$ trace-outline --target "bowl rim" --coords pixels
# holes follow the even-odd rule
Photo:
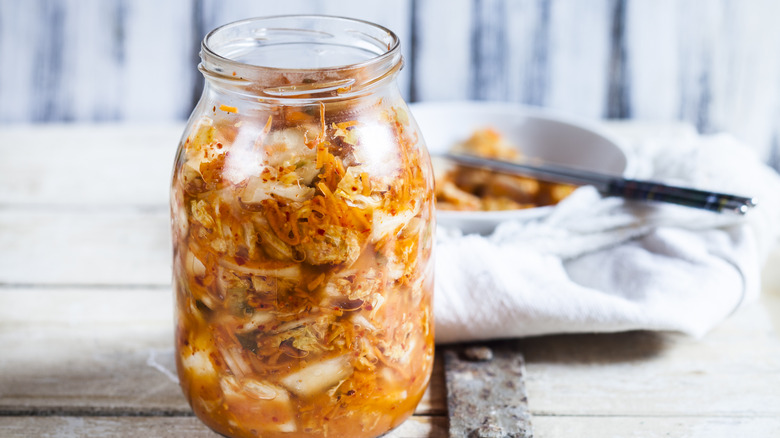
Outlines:
[[[635,169],[635,162],[625,140],[606,130],[598,124],[598,120],[590,119],[572,114],[559,110],[538,106],[509,102],[485,100],[478,101],[474,100],[434,100],[409,103],[412,114],[416,120],[415,109],[420,109],[427,111],[446,109],[448,111],[476,110],[480,111],[491,110],[509,111],[514,112],[518,115],[528,116],[549,121],[563,123],[589,131],[603,138],[614,145],[624,156],[626,164],[621,176],[631,176]],[[421,130],[424,140],[426,134]]]
[[[636,162],[625,141],[619,137],[609,132],[598,124],[598,120],[589,119],[554,109],[517,103],[496,101],[442,100],[417,102],[409,104],[412,115],[417,119],[417,111],[422,110],[428,112],[442,111],[447,113],[456,112],[479,112],[498,111],[515,115],[519,117],[531,117],[547,121],[562,123],[588,131],[600,137],[615,147],[624,156],[625,166],[619,176],[627,177],[634,174]],[[461,221],[476,223],[499,223],[508,220],[529,220],[540,219],[550,214],[554,206],[541,206],[524,209],[491,211],[473,211],[441,210],[437,209],[436,214],[440,221],[452,224]],[[420,125],[420,130],[425,140],[424,126]]]

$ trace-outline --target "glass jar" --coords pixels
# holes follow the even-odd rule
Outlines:
[[[181,387],[197,416],[215,431],[230,437],[376,437],[396,427],[413,412],[429,382],[434,352],[432,308],[433,179],[427,150],[394,80],[402,64],[398,38],[386,28],[358,20],[317,16],[290,16],[253,19],[229,24],[210,32],[202,43],[200,70],[207,80],[203,94],[188,123],[175,162],[171,194],[176,306],[176,359]]]

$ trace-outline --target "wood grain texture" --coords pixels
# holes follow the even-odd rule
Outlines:
[[[199,98],[203,80],[196,68],[200,41],[208,31],[226,22],[255,16],[309,13],[349,16],[376,22],[392,29],[400,36],[406,65],[398,78],[403,95],[414,100],[490,99],[545,106],[591,118],[612,117],[691,122],[703,132],[729,131],[753,145],[762,157],[776,167],[780,166],[780,62],[780,29],[774,21],[780,14],[780,3],[773,0],[662,0],[650,2],[639,0],[402,0],[388,3],[379,0],[254,2],[205,0],[141,1],[109,0],[0,0],[0,58],[13,61],[0,71],[0,122],[108,121],[182,121]]]
[[[5,415],[130,416],[192,415],[178,385],[173,354],[173,297],[169,289],[129,288],[80,288],[76,286],[51,288],[0,288],[0,350],[7,352],[0,357],[0,416]],[[438,358],[434,365],[434,376],[416,411],[416,415],[441,416],[445,414],[445,392],[442,366]]]
[[[0,210],[0,248],[0,284],[21,285],[58,285],[65,284],[88,285],[149,285],[164,286],[171,283],[171,270],[170,217],[167,209],[148,211],[83,209],[54,213],[40,209],[23,211],[15,210]]]
[[[5,438],[27,438],[32,436],[44,438],[98,437],[147,437],[170,438],[184,437],[191,438],[217,438],[222,436],[213,432],[197,419],[192,417],[36,417],[0,417],[0,430]],[[412,417],[397,428],[384,436],[384,438],[443,438],[447,436],[447,417]]]
[[[471,83],[471,6],[472,0],[454,0],[447,2],[446,14],[441,11],[441,2],[436,0],[416,0],[414,26],[415,50],[414,57],[411,61],[414,69],[413,83],[415,100],[463,100],[473,98]]]
[[[443,357],[447,389],[447,409],[449,417],[450,437],[490,438],[495,437],[533,438],[533,431],[524,381],[526,375],[523,356],[519,350],[512,348],[501,348],[496,345],[489,347],[481,345],[453,345],[439,348],[438,352]]]
[[[650,417],[610,417],[604,418],[580,417],[538,416],[534,420],[536,438],[565,437],[592,438],[622,438],[626,437],[637,438],[713,438],[758,437],[775,438],[779,436],[780,418],[745,418],[724,416],[704,417],[670,417],[666,418]]]
[[[526,381],[531,411],[535,415],[605,415],[674,417],[679,416],[735,416],[780,418],[780,394],[762,388],[780,388],[780,332],[776,328],[778,296],[764,297],[764,303],[746,306],[702,339],[698,340],[672,334],[637,332],[607,335],[556,336],[520,341],[517,348],[524,352],[528,377]],[[587,387],[587,391],[572,390]]]
[[[778,395],[769,389],[777,387],[780,368],[780,295],[766,295],[762,304],[745,307],[701,341],[679,336],[639,332],[618,334],[552,336],[516,341],[513,345],[527,357],[529,404],[533,415],[743,416],[780,417]],[[171,295],[166,289],[89,289],[63,288],[0,289],[0,345],[7,354],[0,357],[0,411],[21,412],[32,409],[87,409],[103,413],[116,409],[134,409],[138,412],[183,412],[187,410],[175,381],[171,346],[173,305]],[[430,390],[417,413],[443,415],[444,393],[441,364],[437,362]]]
[[[170,179],[176,149],[184,128],[183,123],[155,125],[140,125],[104,123],[86,129],[78,125],[58,124],[5,127],[0,130],[0,172],[0,206],[34,207],[42,205],[63,207],[70,210],[99,205],[102,210],[133,207],[163,209],[168,204]]]
[[[674,436],[685,437],[772,436],[778,425],[776,378],[780,365],[780,323],[780,294],[765,294],[763,305],[744,308],[703,340],[651,333],[630,333],[610,335],[552,336],[502,343],[522,350],[527,358],[529,398],[536,437]],[[213,436],[192,415],[175,381],[171,344],[172,304],[168,291],[137,289],[0,289],[0,349],[8,354],[0,355],[0,430],[3,436],[132,436],[131,430],[149,431],[150,436]],[[447,437],[442,366],[437,362],[431,386],[413,418],[389,437]]]
[[[172,120],[185,118],[190,110],[191,83],[198,74],[190,60],[190,46],[193,41],[188,0],[161,2],[142,0],[132,2],[89,0],[39,0],[20,2],[3,0],[0,5],[0,56],[11,61],[0,76],[0,120],[8,122],[26,122],[127,120],[145,121],[165,119]]]
[[[715,418],[711,417],[691,418],[618,417],[606,418],[572,417],[550,417],[540,416],[535,419],[536,424],[535,437],[621,438],[625,437],[646,438],[666,437],[679,438],[728,438],[743,436],[772,438],[778,436],[776,432],[780,427],[780,419],[758,419],[727,417]],[[145,417],[139,418],[117,417],[0,417],[0,430],[5,438],[27,438],[31,436],[46,438],[104,437],[108,438],[135,436],[143,436],[165,438],[219,438],[194,417]],[[397,429],[384,437],[389,438],[442,438],[447,436],[446,417],[435,417],[429,418],[413,417]]]

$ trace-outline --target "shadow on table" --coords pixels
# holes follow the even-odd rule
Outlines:
[[[661,354],[667,346],[671,344],[673,335],[661,332],[641,331],[628,331],[630,332],[589,334],[568,334],[543,336],[528,338],[475,343],[461,345],[485,345],[497,352],[502,351],[512,351],[523,354],[526,363],[572,363],[591,364],[623,362],[647,359]]]

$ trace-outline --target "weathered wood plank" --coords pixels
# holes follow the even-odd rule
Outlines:
[[[606,115],[608,81],[603,79],[610,76],[609,65],[611,1],[603,0],[583,2],[576,0],[558,0],[551,2],[548,35],[547,70],[549,85],[542,105],[584,117],[599,119]],[[529,66],[515,65],[512,71],[513,78]],[[514,20],[510,19],[510,28],[517,32]],[[510,55],[510,60],[518,65],[521,61]],[[518,2],[507,2],[510,6]]]
[[[780,71],[780,63],[774,54],[780,42],[780,29],[770,23],[780,12],[780,3],[764,0],[752,0],[733,4],[726,2],[716,5],[706,1],[663,1],[653,2],[628,2],[626,22],[629,77],[628,89],[630,93],[632,118],[663,120],[681,119],[692,123],[705,132],[726,130],[735,134],[755,147],[760,155],[768,160],[773,138],[777,132],[777,107],[780,102],[780,87],[774,78]]]
[[[172,294],[162,291],[140,289],[119,291],[103,290],[0,290],[0,348],[4,353],[0,358],[0,413],[18,413],[117,414],[172,413],[182,415],[191,412],[176,383],[173,353]]]
[[[191,84],[196,74],[195,63],[190,60],[190,44],[198,44],[192,37],[190,0],[179,0],[160,3],[153,0],[128,2],[89,0],[39,1],[1,3],[0,11],[0,53],[4,59],[14,59],[13,65],[0,71],[0,96],[4,97],[0,110],[0,120],[22,122],[38,121],[173,120],[185,118],[191,107]]]
[[[621,437],[652,438],[657,437],[715,438],[731,438],[736,436],[755,437],[775,437],[780,426],[780,420],[775,418],[709,417],[581,417],[541,416],[535,418],[536,428],[535,438],[569,437],[588,438]],[[64,438],[90,436],[111,437],[145,436],[165,438],[191,437],[196,438],[210,438],[218,436],[205,427],[200,421],[192,417],[0,417],[0,429],[6,438],[26,438],[33,436],[44,438]],[[438,438],[447,436],[446,417],[413,417],[385,437],[390,438]]]
[[[178,386],[173,355],[173,308],[172,295],[168,290],[130,289],[16,289],[0,288],[0,352],[0,370],[0,414],[121,415],[188,415],[190,410]],[[445,411],[445,394],[442,365],[438,359],[434,365],[434,377],[416,412],[417,415],[442,415]]]
[[[630,72],[629,98],[631,103],[631,116],[639,119],[654,120],[672,120],[680,115],[680,99],[683,85],[679,79],[679,34],[682,30],[676,15],[678,0],[659,0],[652,2],[627,2],[626,9],[625,37],[626,49],[630,55],[628,60]],[[645,56],[632,56],[641,52]]]
[[[102,124],[98,125],[58,125],[3,127],[0,131],[0,194],[0,204],[78,207],[99,205],[103,208],[134,206],[163,206],[168,204],[170,178],[176,149],[184,127],[182,123],[165,125]]]
[[[774,389],[780,386],[780,294],[766,295],[762,304],[745,307],[701,341],[666,334],[636,333],[545,337],[516,341],[517,348],[525,354],[530,409],[533,415],[640,416],[780,416],[780,396]],[[17,413],[82,409],[105,414],[121,412],[156,412],[181,413],[190,412],[175,382],[172,353],[172,300],[166,290],[84,290],[0,289],[0,350],[6,352],[0,358],[0,411]],[[441,364],[437,364],[429,394],[420,405],[418,414],[444,414],[445,396]]]
[[[490,438],[498,437],[529,438],[533,437],[533,433],[524,382],[525,371],[523,355],[512,347],[490,343],[490,347],[473,345],[452,346],[441,348],[444,357],[448,399],[449,437]]]
[[[472,97],[471,74],[471,27],[470,12],[472,0],[448,0],[446,16],[442,14],[440,0],[415,0],[414,33],[415,49],[411,67],[414,71],[412,82],[414,89],[412,96],[415,101],[430,100],[464,100]]]
[[[486,98],[540,104],[590,117],[605,115],[609,83],[626,94],[625,116],[663,120],[688,120],[706,131],[729,130],[754,146],[763,158],[777,161],[780,133],[776,120],[780,101],[780,59],[775,55],[780,45],[780,28],[774,23],[780,7],[774,0],[724,1],[599,1],[553,0],[547,1],[459,0],[442,3],[431,0],[318,2],[314,0],[292,0],[281,2],[201,1],[179,0],[161,3],[154,0],[122,1],[33,0],[24,2],[0,1],[0,58],[15,61],[0,72],[1,122],[122,120],[129,121],[184,120],[198,95],[201,79],[196,67],[200,40],[210,29],[229,21],[262,15],[313,13],[352,16],[378,22],[396,31],[402,39],[408,66],[399,76],[403,92],[413,88],[415,100]],[[624,68],[612,70],[608,66],[609,48],[614,46],[613,25],[623,30]],[[624,14],[613,15],[615,5],[625,5]]]
[[[159,209],[148,211],[127,210],[105,211],[99,208],[87,208],[80,211],[51,212],[45,209],[21,210],[0,210],[0,272],[0,284],[150,285],[164,286],[171,283],[170,219],[167,209]]]
[[[666,417],[588,417],[534,416],[535,438],[563,438],[567,437],[588,438],[622,437],[643,438],[658,438],[662,437],[687,438],[777,437],[780,429],[780,418],[752,418],[725,416],[691,417],[672,416]]]
[[[525,354],[528,377],[526,381],[529,397],[529,405],[534,416],[547,414],[596,416],[625,415],[675,416],[679,415],[780,417],[780,394],[773,388],[780,388],[780,294],[765,294],[761,302],[744,307],[702,339],[693,339],[673,334],[638,332],[614,334],[540,337],[518,341],[517,348]]]
[[[213,432],[194,417],[0,417],[0,429],[5,438],[26,438],[34,436],[44,438],[92,437],[126,437],[131,436],[169,438],[212,438],[222,436]],[[442,438],[447,436],[447,421],[445,417],[415,417],[409,419],[396,429],[386,435],[385,438]]]
[[[112,33],[121,32],[124,42],[122,49],[121,92],[119,97],[120,119],[126,122],[158,123],[162,121],[173,122],[186,120],[195,102],[195,85],[202,79],[197,67],[201,36],[196,34],[193,6],[198,3],[190,0],[179,0],[160,2],[156,0],[135,0],[131,2],[116,2],[123,8],[122,27],[111,29]],[[93,83],[103,79],[99,77],[87,77]]]

